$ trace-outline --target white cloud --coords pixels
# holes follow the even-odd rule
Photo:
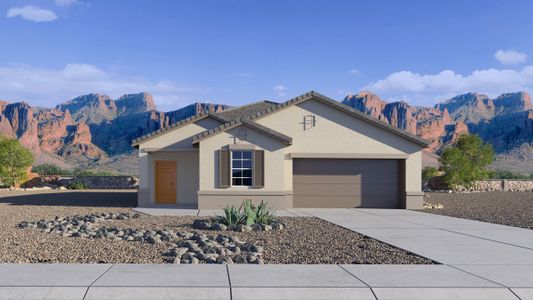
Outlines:
[[[78,0],[56,0],[54,1],[57,6],[66,7],[78,4],[80,4],[80,1]]]
[[[401,99],[410,101],[414,104],[432,104],[438,101],[444,100],[458,94],[470,92],[479,92],[488,94],[490,96],[495,96],[502,93],[520,91],[533,91],[533,65],[529,65],[520,70],[508,69],[489,69],[475,70],[471,74],[465,75],[459,74],[451,70],[445,70],[435,74],[421,74],[409,71],[394,72],[383,79],[378,80],[361,88],[364,90],[369,90],[385,98],[397,100]]]
[[[527,58],[527,54],[525,53],[516,51],[512,49],[509,49],[505,50],[500,50],[496,51],[494,55],[495,59],[499,61],[501,64],[506,65],[514,65],[519,64],[525,62]]]
[[[352,69],[348,71],[350,72],[349,73],[352,75],[361,75],[360,71],[356,69]]]
[[[286,96],[286,93],[287,89],[284,85],[280,84],[273,87],[273,91],[279,95],[277,96],[282,96],[280,97]]]
[[[38,22],[48,22],[53,21],[57,18],[56,14],[52,11],[46,9],[42,9],[36,6],[27,5],[22,7],[13,7],[9,8],[6,14],[6,18],[20,17],[25,20],[29,21]]]
[[[176,109],[190,103],[192,98],[197,98],[206,92],[206,88],[189,87],[181,86],[171,81],[163,80],[154,82],[143,78],[126,76],[104,70],[90,64],[67,64],[64,68],[56,69],[42,68],[25,65],[16,65],[0,66],[0,99],[11,101],[26,101],[35,106],[51,107],[80,95],[91,93],[106,94],[113,98],[117,98],[123,94],[140,92],[145,91],[150,93],[154,96],[158,109],[166,111]]]

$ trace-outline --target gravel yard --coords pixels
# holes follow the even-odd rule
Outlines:
[[[168,250],[168,246],[163,244],[153,244],[131,241],[68,237],[55,234],[49,234],[33,228],[20,229],[16,226],[23,221],[37,221],[43,219],[52,219],[57,216],[62,217],[95,213],[133,213],[132,208],[116,207],[90,206],[88,202],[81,206],[74,206],[74,200],[69,201],[67,205],[59,205],[49,198],[56,194],[42,194],[46,201],[40,202],[39,197],[33,194],[30,198],[23,196],[0,195],[0,263],[16,262],[91,263],[164,263],[168,262],[164,254]],[[221,234],[235,236],[244,242],[249,242],[264,248],[263,259],[265,263],[278,264],[350,264],[354,263],[365,264],[432,264],[432,261],[369,238],[325,221],[311,217],[289,217],[279,218],[288,226],[282,230],[266,232],[224,232],[209,230],[198,230],[190,227],[196,217],[164,217],[143,215],[135,219],[102,221],[101,225],[140,229],[200,232],[209,235]],[[45,205],[52,201],[55,205]]]
[[[488,222],[529,229],[533,229],[533,192],[478,192],[474,193],[426,193],[429,197],[425,197],[425,201],[434,204],[441,204],[445,207],[441,209],[427,209],[421,210],[425,212]]]

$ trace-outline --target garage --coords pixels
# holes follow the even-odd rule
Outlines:
[[[403,180],[400,175],[405,161],[392,159],[328,159],[294,158],[293,163],[293,207],[310,208],[350,208],[354,207],[369,208],[400,208],[402,204],[401,197],[403,193],[400,188]]]

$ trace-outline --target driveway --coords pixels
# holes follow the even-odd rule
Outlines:
[[[533,230],[519,228],[464,219],[406,210],[384,209],[297,209],[302,213],[317,217],[392,245],[431,259],[451,268],[471,274],[510,289],[522,299],[533,299]]]

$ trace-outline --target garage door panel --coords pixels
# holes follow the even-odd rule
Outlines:
[[[295,203],[305,203],[313,206],[307,206],[305,207],[320,208],[368,208],[370,204],[372,208],[391,208],[390,200],[391,199],[380,197],[376,197],[369,200],[372,203],[366,203],[366,200],[362,199],[355,199],[351,197],[326,197],[328,198],[317,196],[307,196],[303,197],[297,196],[294,199]],[[391,207],[396,208],[398,207]]]
[[[400,167],[399,161],[395,160],[317,159],[293,159],[293,201],[295,207],[363,207],[394,208],[399,207],[400,201],[399,171]]]
[[[315,176],[307,175],[294,177],[293,182],[296,184],[364,184],[394,184],[399,183],[397,179],[390,176],[367,176],[365,173],[365,176]]]
[[[397,195],[397,191],[396,186],[392,187],[387,187],[383,188],[382,184],[367,184],[362,186],[361,184],[348,185],[344,184],[298,184],[293,191],[294,194],[301,195],[318,195],[322,196],[333,195],[339,195],[346,196],[355,195],[353,196],[362,195],[367,195],[371,196],[382,195]]]

